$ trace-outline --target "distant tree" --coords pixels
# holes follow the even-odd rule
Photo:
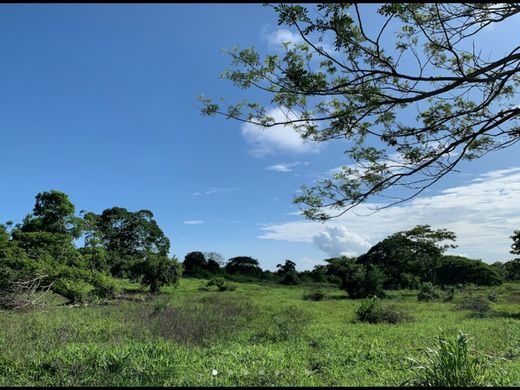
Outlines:
[[[230,274],[240,274],[250,276],[260,277],[262,274],[262,269],[260,268],[258,260],[247,256],[240,256],[229,259],[225,267],[225,271]]]
[[[520,255],[520,230],[515,230],[510,238],[513,240],[512,249],[510,252],[513,254]]]
[[[493,263],[490,265],[493,270],[499,275],[502,280],[508,280],[508,272],[506,267],[504,263],[502,262],[496,261],[498,262]]]
[[[203,252],[205,259],[209,262],[210,260],[215,262],[216,263],[220,266],[224,266],[225,265],[225,261],[223,256],[219,253],[212,251],[206,251],[208,252]]]
[[[183,264],[184,275],[189,276],[196,276],[206,269],[207,262],[203,253],[199,251],[195,251],[187,254],[185,257]]]
[[[153,217],[153,213],[148,210],[140,210],[136,212],[129,211],[125,208],[115,207],[104,210],[100,215],[90,212],[85,213],[83,217],[83,225],[86,231],[86,246],[95,247],[102,245],[106,251],[110,272],[115,276],[124,276],[133,269],[134,263],[142,260],[149,253],[167,257],[170,249],[170,242]]]
[[[378,267],[371,265],[366,265],[359,263],[355,257],[351,257],[341,256],[343,257],[329,259],[325,260],[330,268],[329,272],[339,278],[340,282],[340,288],[348,293],[350,297],[354,299],[365,298],[371,296],[378,296],[380,297],[384,295],[383,288],[385,277],[383,273]]]
[[[486,31],[518,14],[520,10],[518,3],[400,3],[394,2],[365,8],[358,3],[325,3],[307,6],[290,4],[270,5],[277,12],[278,24],[293,31],[300,42],[284,42],[283,53],[262,55],[254,48],[230,50],[232,68],[223,72],[222,77],[242,89],[252,88],[265,94],[263,101],[281,109],[281,116],[272,114],[268,105],[244,99],[234,105],[200,96],[203,115],[219,115],[263,127],[284,126],[292,129],[310,142],[344,142],[348,161],[340,171],[310,187],[304,186],[294,201],[302,207],[305,216],[314,220],[325,220],[342,214],[350,209],[397,188],[401,195],[389,194],[390,203],[377,202],[374,208],[381,209],[409,200],[440,180],[463,161],[476,159],[490,152],[506,148],[520,141],[520,110],[516,96],[520,81],[520,50],[515,40],[508,42],[510,49],[492,52],[493,46],[479,47],[479,43],[490,42],[485,36]]]
[[[296,270],[296,265],[293,261],[289,260],[285,260],[285,264],[278,264],[277,267],[278,269],[276,273],[280,278],[280,283],[290,285],[294,285],[299,283],[300,281],[298,276],[298,272]]]
[[[507,272],[507,279],[510,280],[520,280],[520,258],[518,258],[506,262],[505,261],[504,266]]]
[[[423,281],[430,281],[435,283],[437,265],[442,255],[447,249],[457,247],[452,244],[440,244],[444,241],[453,241],[457,238],[454,233],[444,229],[434,230],[428,225],[419,225],[409,230],[396,233],[386,238],[374,246],[365,254],[359,257],[358,262],[367,265],[376,265],[388,276],[384,287],[391,288],[413,287],[409,283],[415,283],[413,276],[418,276]]]
[[[225,262],[224,257],[220,254],[216,252],[208,251],[210,252],[204,252],[204,256],[206,260],[207,264],[206,265],[206,269],[209,273],[214,274],[218,273],[221,271],[221,267],[224,266]]]
[[[437,283],[444,285],[466,284],[469,283],[480,285],[492,286],[501,284],[503,279],[501,277],[494,267],[479,260],[475,260],[460,256],[443,256],[439,263],[437,270]]]

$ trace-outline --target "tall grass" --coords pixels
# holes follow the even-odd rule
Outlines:
[[[468,336],[461,331],[455,338],[450,338],[445,335],[440,335],[438,339],[438,348],[434,349],[426,348],[426,358],[421,361],[412,358],[408,358],[413,363],[414,377],[405,383],[412,386],[431,387],[459,387],[488,386],[501,385],[504,377],[495,367],[495,360],[489,356],[478,355],[469,349],[469,341]]]

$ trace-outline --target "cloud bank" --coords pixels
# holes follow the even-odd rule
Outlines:
[[[435,229],[446,228],[457,233],[457,252],[464,253],[473,258],[479,258],[489,262],[509,260],[512,256],[509,252],[511,245],[510,234],[520,227],[520,167],[497,170],[482,174],[465,184],[446,189],[433,196],[417,198],[400,206],[389,208],[368,216],[360,216],[355,214],[369,214],[375,204],[367,204],[353,210],[357,213],[349,212],[324,224],[305,220],[270,225],[262,227],[263,232],[258,238],[265,239],[313,243],[328,255],[340,253],[360,254],[365,252],[367,243],[374,244],[389,235],[398,231],[409,229],[418,224],[429,224]]]

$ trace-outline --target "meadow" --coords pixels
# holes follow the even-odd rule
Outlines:
[[[320,285],[326,295],[321,301],[303,300],[311,285],[284,286],[276,283],[236,281],[228,282],[237,290],[220,292],[206,287],[207,279],[182,278],[177,287],[165,287],[151,300],[138,284],[120,281],[129,299],[100,302],[94,305],[70,306],[60,295],[50,295],[46,306],[40,309],[0,311],[0,384],[6,386],[254,386],[405,386],[416,370],[409,358],[424,359],[426,348],[438,345],[437,335],[444,333],[454,337],[460,330],[469,335],[472,353],[493,356],[495,374],[503,385],[520,385],[520,284],[507,283],[497,287],[463,287],[456,289],[452,302],[441,300],[418,302],[416,290],[387,291],[385,301],[408,313],[411,318],[398,324],[384,323],[373,324],[357,321],[355,313],[361,301],[348,299],[347,294],[332,285]],[[467,296],[487,296],[491,293],[497,296],[490,311],[479,314],[456,306]]]

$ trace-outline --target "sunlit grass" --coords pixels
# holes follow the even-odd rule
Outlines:
[[[44,309],[26,312],[0,312],[0,385],[99,385],[252,386],[256,385],[307,386],[365,386],[398,385],[411,378],[412,374],[408,358],[422,359],[426,347],[436,347],[440,330],[449,335],[457,335],[460,330],[470,335],[474,351],[502,359],[497,363],[506,373],[507,384],[520,384],[520,306],[509,298],[520,293],[520,285],[510,284],[496,288],[497,302],[492,304],[492,311],[484,317],[474,317],[470,311],[457,309],[457,304],[466,296],[488,296],[488,288],[466,288],[463,292],[457,291],[452,302],[417,302],[417,291],[389,291],[387,302],[411,315],[412,320],[394,324],[372,324],[356,321],[356,311],[360,302],[347,299],[346,294],[334,287],[323,288],[326,296],[320,301],[304,300],[303,295],[311,286],[283,286],[274,284],[229,282],[237,290],[221,292],[198,291],[208,280],[183,279],[177,288],[169,287],[151,301],[143,302],[118,301],[107,305],[72,308],[60,305],[60,300],[55,300]],[[206,311],[214,316],[210,320],[191,327],[179,329],[189,335],[191,341],[205,338],[203,342],[184,342],[168,330],[168,317],[179,313],[188,321],[201,321]],[[151,314],[167,307],[172,308],[161,317],[160,329]],[[138,286],[123,282],[137,294],[147,295]],[[237,309],[221,310],[226,304]]]

